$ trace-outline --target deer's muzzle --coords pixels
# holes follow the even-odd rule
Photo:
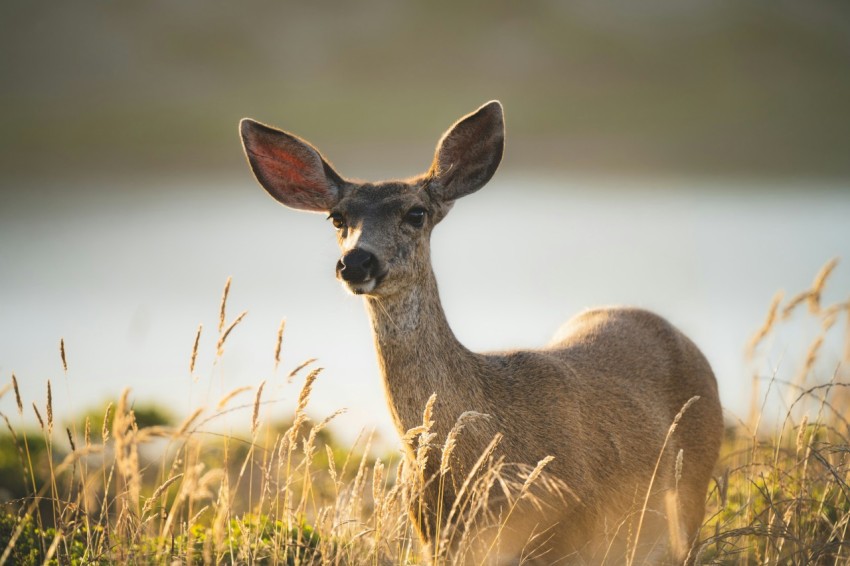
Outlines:
[[[376,285],[377,274],[379,273],[377,257],[372,253],[360,248],[355,248],[345,253],[337,263],[336,267],[337,277],[347,284],[350,289],[356,294],[365,293],[371,291]]]

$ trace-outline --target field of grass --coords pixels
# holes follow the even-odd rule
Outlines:
[[[512,501],[535,500],[530,487],[546,484],[545,459],[535,469],[512,470],[487,450],[471,472],[429,558],[417,538],[408,510],[423,488],[421,471],[429,457],[441,462],[444,473],[450,469],[452,451],[463,435],[451,434],[441,446],[432,442],[428,407],[419,426],[405,436],[416,456],[415,464],[403,463],[398,455],[376,458],[367,432],[352,447],[341,447],[328,432],[336,413],[315,420],[307,417],[312,385],[322,372],[312,360],[290,371],[291,388],[301,387],[296,408],[288,423],[263,422],[260,407],[269,402],[262,383],[255,389],[235,389],[212,406],[200,407],[180,424],[166,426],[167,418],[131,405],[129,390],[98,414],[91,414],[72,424],[54,422],[52,389],[45,400],[22,400],[14,374],[0,396],[15,396],[18,415],[2,415],[6,428],[0,439],[0,564],[232,564],[460,564],[471,541],[456,526],[473,523],[498,529],[500,519],[486,514],[487,498],[496,486]],[[778,293],[747,351],[752,368],[753,409],[744,419],[727,414],[727,432],[708,497],[708,509],[699,542],[690,553],[696,564],[847,564],[850,560],[850,301],[828,304],[823,298],[834,260],[817,275],[811,288],[786,300]],[[221,308],[217,359],[242,316],[226,323],[226,286]],[[215,425],[225,417],[244,420],[244,433],[222,434]],[[32,410],[38,419],[38,430],[26,430],[24,414]],[[193,371],[198,343],[187,358]],[[284,333],[280,327],[276,360]],[[58,354],[65,365],[63,343]]]

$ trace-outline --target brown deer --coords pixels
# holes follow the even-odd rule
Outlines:
[[[658,315],[634,308],[599,308],[580,313],[566,323],[549,344],[540,349],[481,354],[469,351],[456,339],[444,315],[430,258],[430,234],[459,198],[481,189],[493,175],[503,156],[504,121],[501,103],[493,100],[456,122],[440,139],[432,165],[425,174],[402,181],[356,182],[340,176],[316,148],[298,137],[248,119],[239,124],[245,151],[258,182],[278,201],[291,208],[327,214],[335,229],[342,254],[336,265],[336,275],[353,294],[364,296],[391,415],[400,435],[420,424],[426,402],[436,392],[432,431],[443,439],[467,410],[490,415],[466,429],[452,456],[452,468],[467,473],[496,433],[503,435],[497,449],[502,461],[532,466],[552,455],[544,473],[564,487],[561,497],[540,496],[538,503],[507,509],[505,499],[492,498],[493,513],[505,519],[497,535],[478,532],[479,552],[446,558],[465,563],[583,563],[682,562],[696,539],[704,516],[706,492],[720,446],[723,424],[715,377],[706,359],[689,339]],[[429,461],[422,473],[427,486],[414,522],[432,552],[440,550],[434,536],[457,496],[457,481],[435,489],[436,464]]]

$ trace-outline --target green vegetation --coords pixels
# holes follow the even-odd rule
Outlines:
[[[429,561],[415,536],[407,510],[422,488],[420,471],[430,455],[448,464],[449,442],[442,446],[428,444],[429,415],[406,437],[417,457],[416,466],[372,457],[368,435],[346,450],[327,432],[335,414],[318,423],[305,416],[313,384],[320,375],[320,367],[308,372],[304,366],[293,370],[294,377],[306,372],[291,423],[266,423],[259,419],[264,383],[255,390],[253,403],[233,407],[241,389],[224,396],[213,410],[203,406],[176,426],[161,415],[142,424],[127,391],[113,404],[63,431],[52,419],[52,399],[44,408],[39,431],[18,431],[4,414],[7,430],[0,440],[0,476],[4,490],[0,507],[0,564],[83,564],[168,563],[197,564],[417,564]],[[817,277],[811,288],[785,302],[778,294],[763,327],[755,335],[749,350],[754,364],[753,409],[747,419],[729,423],[699,544],[691,551],[697,564],[842,564],[850,560],[850,426],[847,409],[850,398],[850,301],[823,305],[822,292],[836,263],[831,261]],[[522,488],[513,488],[507,470],[484,456],[480,485],[473,482],[458,514],[476,519],[489,488],[503,482],[508,495],[520,501],[543,467],[521,473]],[[449,564],[462,560],[466,540],[452,540],[453,525],[445,525],[432,563]],[[209,435],[209,427],[219,416],[237,409],[245,412],[244,434]],[[24,406],[15,380],[2,394],[15,396],[20,413]],[[777,366],[766,365],[772,350],[785,353]],[[773,423],[767,416],[778,403],[783,418]],[[72,450],[64,452],[57,440],[68,435]],[[812,337],[800,349],[800,335]],[[797,341],[785,342],[788,329]],[[235,323],[221,334],[222,342]]]
[[[56,539],[57,532],[54,528],[40,529],[34,525],[32,516],[26,515],[22,518],[3,513],[0,517],[0,543],[4,548],[12,548],[7,559],[13,564],[40,564],[44,562],[46,546]],[[85,543],[85,538],[71,534],[66,541],[69,551],[63,555],[67,562],[78,565],[84,553]],[[17,532],[17,538],[13,547],[11,542]]]
[[[850,300],[828,306],[821,305],[821,290],[837,262],[833,259],[821,270],[811,288],[782,303],[782,294],[776,294],[763,327],[756,333],[750,346],[750,354],[757,354],[765,341],[780,335],[785,325],[806,310],[805,320],[796,320],[796,330],[806,326],[813,337],[806,350],[794,353],[792,344],[776,343],[787,359],[800,354],[800,365],[794,368],[783,362],[765,374],[757,372],[754,377],[754,401],[759,401],[758,389],[767,385],[763,400],[772,399],[783,407],[784,416],[780,423],[765,423],[765,404],[753,406],[749,420],[729,426],[721,457],[715,487],[708,499],[713,512],[706,522],[698,562],[746,564],[838,564],[850,561],[850,438],[848,366],[850,362]],[[840,361],[824,352],[843,350]]]

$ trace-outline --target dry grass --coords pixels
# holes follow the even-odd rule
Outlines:
[[[264,407],[276,401],[264,393],[264,383],[227,392],[214,407],[199,407],[176,427],[139,426],[128,391],[106,409],[100,439],[92,438],[88,420],[81,440],[71,426],[54,438],[52,389],[48,386],[45,420],[33,402],[40,429],[35,436],[16,429],[5,415],[13,456],[18,459],[28,495],[2,504],[6,515],[0,531],[0,564],[24,563],[319,564],[461,564],[477,544],[474,532],[499,532],[518,504],[545,505],[549,493],[561,498],[567,490],[546,476],[547,458],[532,467],[520,467],[497,458],[500,436],[496,436],[457,489],[457,499],[434,534],[431,548],[423,548],[413,529],[421,493],[436,481],[440,490],[452,471],[452,453],[463,440],[461,429],[489,416],[465,412],[441,445],[431,430],[433,400],[425,409],[421,423],[403,438],[415,457],[409,462],[396,458],[373,459],[369,433],[345,451],[330,441],[325,431],[339,412],[315,423],[307,415],[313,383],[322,376],[316,367],[302,381],[297,407],[287,427],[263,419]],[[768,319],[750,345],[758,407],[748,419],[729,424],[700,542],[690,551],[694,562],[725,564],[843,564],[850,561],[850,426],[848,422],[850,331],[850,301],[823,306],[833,261],[816,278],[812,287],[782,305],[781,294],[772,303]],[[245,314],[225,326],[225,309],[230,279],[222,296],[215,362],[222,355],[223,342]],[[245,434],[217,435],[215,425],[225,415],[243,415]],[[814,336],[800,344],[783,342],[783,327],[811,329]],[[25,410],[14,374],[10,383],[20,420]],[[508,502],[504,515],[494,516],[490,502],[496,497]],[[279,365],[283,321],[275,339],[274,370]],[[254,391],[253,401],[236,406],[232,400],[249,389]],[[427,480],[423,471],[429,460],[438,464],[439,473]],[[771,367],[769,361],[776,349],[785,353],[782,363]],[[200,340],[200,326],[192,350],[190,380]],[[288,372],[291,382],[313,359]],[[529,542],[526,558],[534,558],[534,541]],[[498,546],[498,536],[489,543],[492,551]]]
[[[850,349],[845,348],[850,338],[850,300],[823,307],[822,294],[830,274],[838,263],[832,259],[817,274],[811,288],[797,294],[782,308],[780,293],[773,299],[765,325],[754,335],[748,350],[753,366],[753,410],[747,420],[729,424],[717,471],[717,480],[709,496],[709,514],[703,529],[703,541],[692,551],[698,563],[747,564],[847,564],[850,560],[850,381]],[[843,332],[836,324],[839,315],[846,317]],[[809,305],[806,311],[796,308],[805,302]],[[788,343],[787,335],[795,335],[794,342]]]

